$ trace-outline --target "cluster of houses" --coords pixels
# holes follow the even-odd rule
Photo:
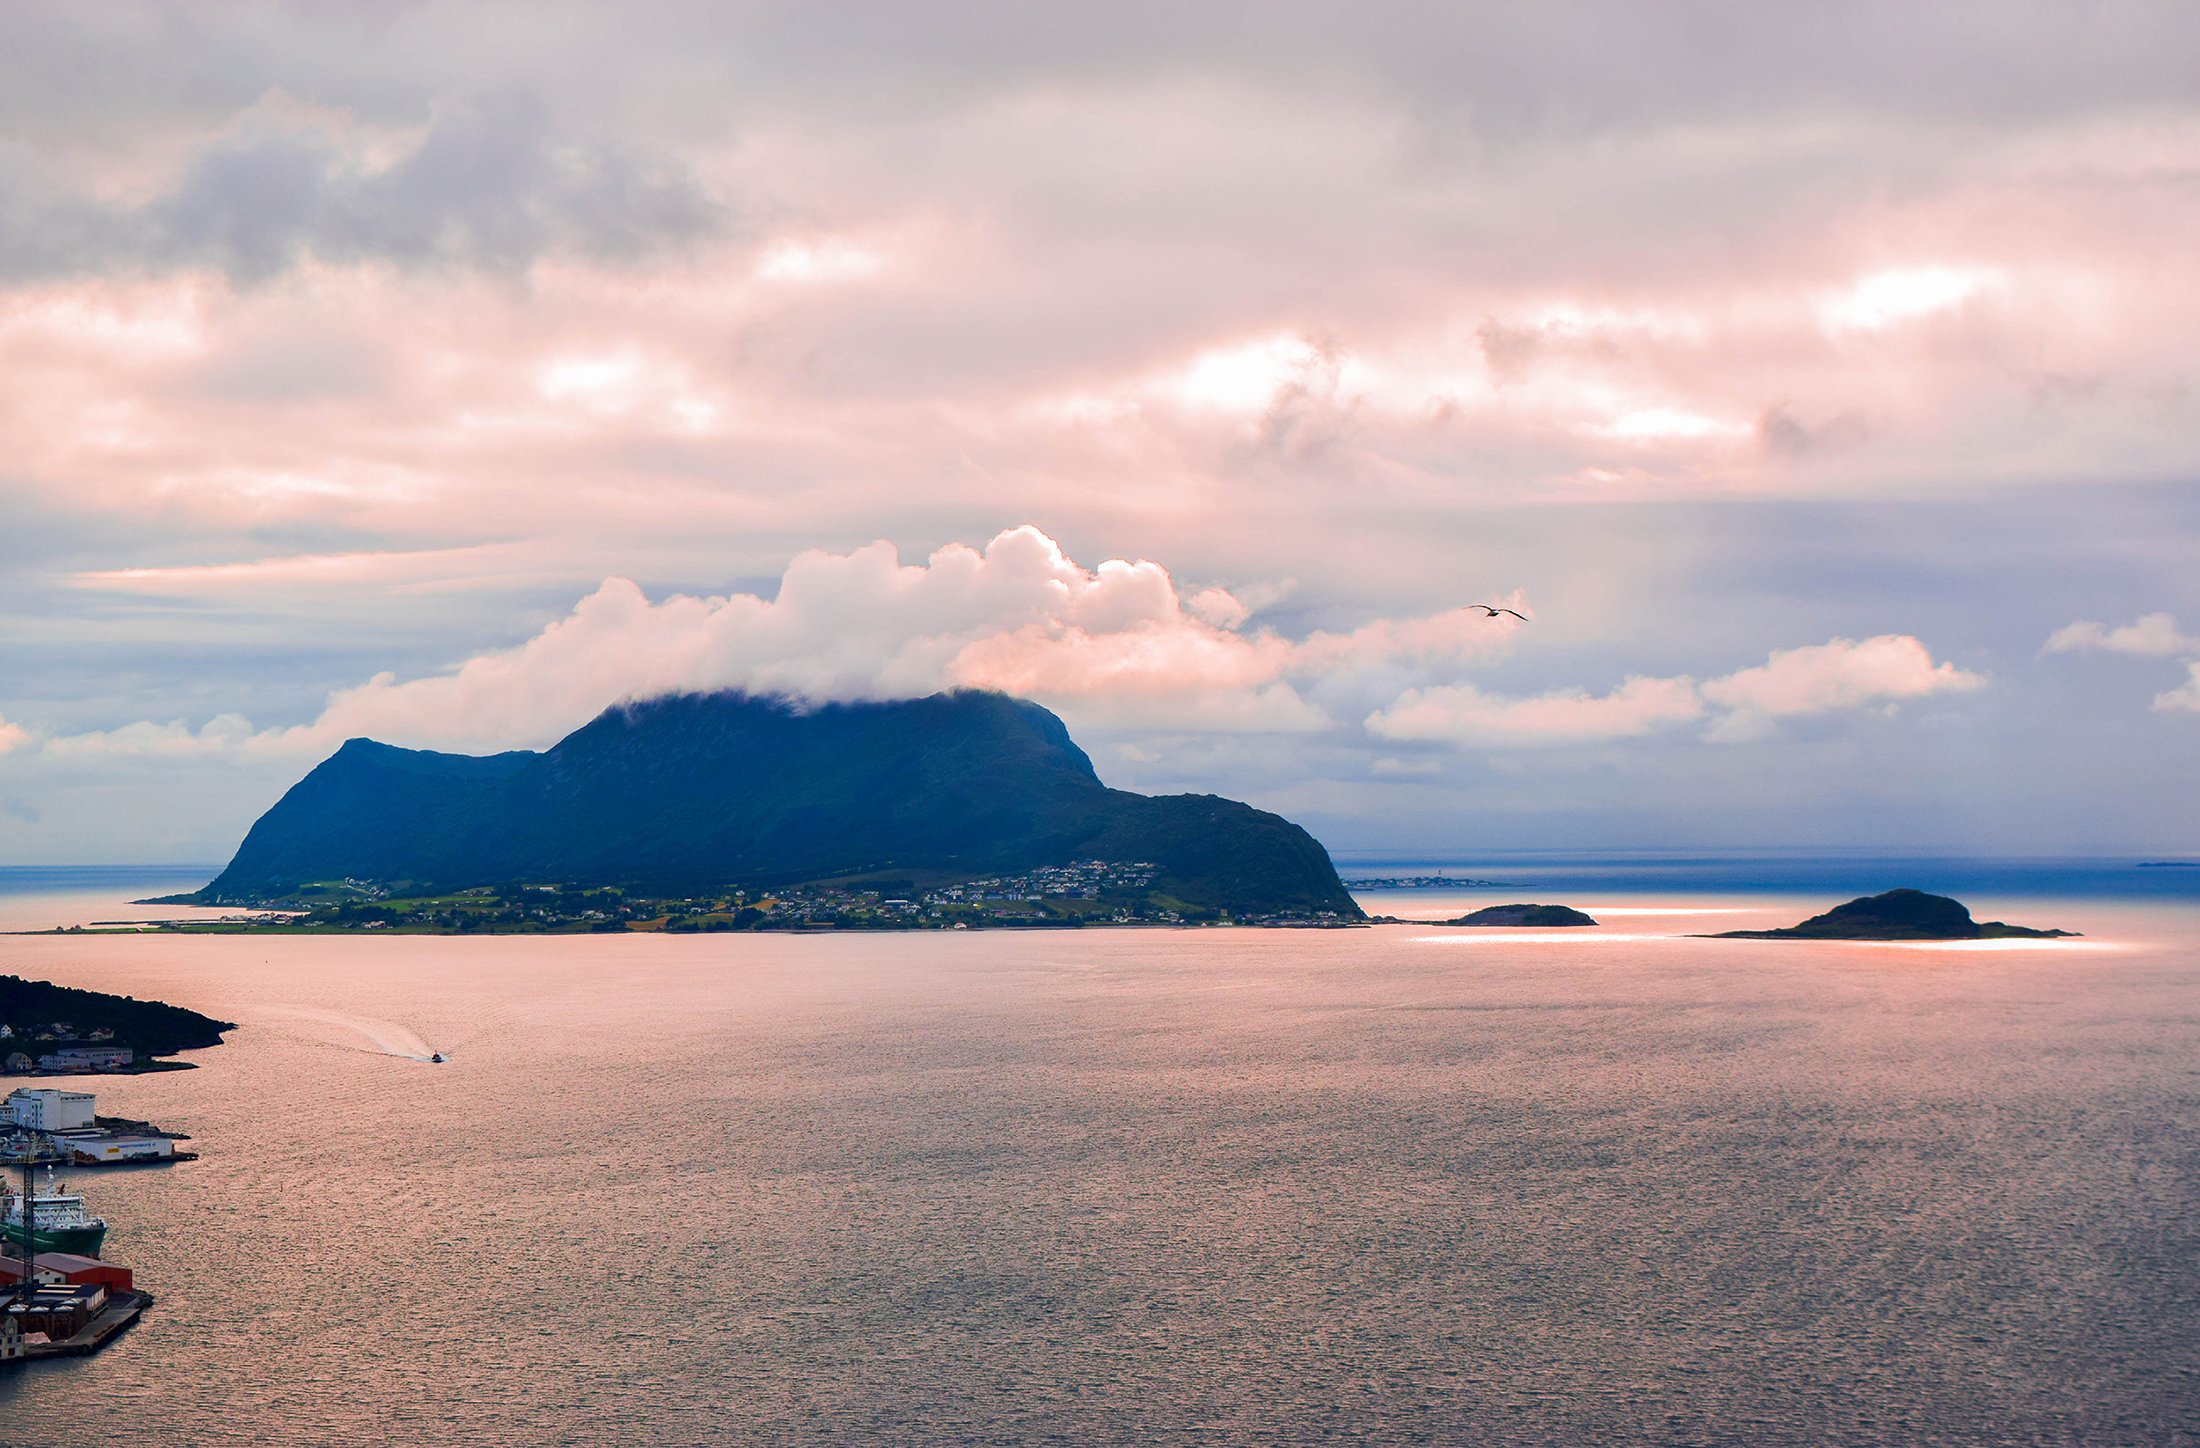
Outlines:
[[[1036,869],[1020,875],[982,879],[936,891],[925,898],[928,905],[960,905],[1042,900],[1046,898],[1097,899],[1104,890],[1141,889],[1151,884],[1159,868],[1153,862],[1117,862],[1094,860]]]
[[[131,1047],[114,1045],[112,1028],[100,1027],[79,1036],[68,1022],[55,1022],[34,1034],[17,1032],[13,1027],[0,1023],[0,1048],[6,1051],[0,1058],[0,1073],[21,1075],[37,1072],[76,1074],[126,1070],[134,1064],[135,1054]]]

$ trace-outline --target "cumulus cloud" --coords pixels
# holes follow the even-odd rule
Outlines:
[[[2052,633],[2042,652],[2100,651],[2151,659],[2181,657],[2191,677],[2187,683],[2158,694],[2151,705],[2155,710],[2200,712],[2200,657],[2200,639],[2182,633],[2173,614],[2159,611],[2139,617],[2132,623],[2113,627],[2090,621],[2076,621]]]
[[[1635,736],[1700,717],[1705,710],[1691,679],[1636,677],[1604,696],[1573,689],[1521,699],[1492,695],[1468,685],[1409,690],[1389,707],[1368,717],[1367,728],[1379,737],[1401,740],[1443,740],[1464,745],[1519,747],[1597,742]]]
[[[547,743],[619,700],[682,690],[736,688],[808,702],[911,697],[949,688],[994,688],[1044,701],[1080,724],[1188,731],[1297,732],[1328,728],[1334,720],[1299,692],[1304,683],[1390,667],[1451,667],[1504,651],[1517,625],[1465,608],[1291,639],[1269,629],[1245,629],[1252,608],[1219,586],[1184,593],[1160,563],[1114,559],[1087,569],[1035,526],[1007,529],[980,548],[953,543],[912,565],[885,541],[843,553],[809,550],[789,563],[775,592],[650,598],[633,581],[611,578],[521,646],[479,654],[446,673],[403,679],[388,671],[334,695],[312,724],[262,731],[231,715],[202,726],[144,723],[45,741],[53,756],[319,751],[355,734],[421,746],[492,749]]]
[[[1884,635],[1860,641],[1837,638],[1821,645],[1773,651],[1767,663],[1704,682],[1701,691],[1708,703],[1736,712],[1775,719],[1946,692],[1972,691],[1984,686],[1984,678],[1945,662],[1936,664],[1922,641],[1908,635]]]
[[[2200,660],[2186,664],[2189,675],[2188,683],[2158,695],[2153,702],[2153,707],[2159,710],[2200,712]]]
[[[237,714],[223,714],[196,728],[181,720],[165,722],[138,721],[111,729],[52,735],[40,741],[43,754],[52,760],[101,762],[136,758],[155,759],[223,756],[236,752],[278,754],[309,746],[305,739],[287,739],[282,732],[257,732],[249,720]]]
[[[1861,640],[1833,639],[1825,644],[1774,651],[1766,663],[1698,683],[1690,677],[1631,677],[1609,694],[1595,695],[1576,689],[1529,697],[1499,697],[1467,684],[1412,690],[1365,721],[1371,733],[1390,739],[1438,740],[1489,747],[1525,747],[1614,740],[1649,734],[1710,716],[1704,737],[1715,742],[1737,742],[1769,736],[1778,720],[1984,687],[1983,677],[1934,660],[1922,642],[1904,634]]]
[[[630,581],[613,579],[520,648],[476,657],[448,675],[401,681],[385,675],[334,698],[315,731],[480,742],[508,738],[515,718],[569,728],[618,698],[682,689],[735,687],[809,700],[906,697],[954,687],[993,688],[1039,699],[1089,721],[1173,728],[1288,731],[1322,728],[1329,720],[1297,691],[1296,680],[1397,661],[1460,662],[1502,650],[1512,631],[1467,608],[1293,640],[1267,629],[1243,630],[1250,609],[1220,588],[1201,589],[1187,602],[1165,567],[1150,561],[1110,560],[1085,569],[1036,527],[1004,530],[981,549],[954,543],[911,565],[884,541],[843,554],[814,549],[792,560],[775,595],[673,596],[653,603]]]
[[[4,716],[0,716],[0,755],[6,754],[30,742],[31,736],[27,729],[10,721]]]
[[[2200,639],[2183,634],[2171,613],[2158,612],[2142,616],[2130,624],[2113,627],[2090,621],[2076,621],[2052,633],[2044,647],[2044,652],[2105,651],[2141,657],[2161,658],[2200,653]]]
[[[1576,688],[1511,698],[1456,679],[1461,670],[1508,653],[1523,625],[1467,607],[1296,637],[1249,624],[1253,607],[1223,586],[1185,590],[1159,562],[1113,559],[1086,568],[1037,527],[1008,528],[979,548],[955,542],[912,564],[884,540],[846,552],[807,550],[788,563],[775,591],[650,597],[630,579],[610,578],[521,645],[481,653],[444,672],[405,678],[387,671],[333,695],[312,723],[260,731],[234,714],[200,725],[146,722],[41,741],[52,758],[308,754],[360,735],[416,746],[485,750],[546,744],[619,700],[690,690],[739,689],[807,702],[904,698],[955,688],[995,689],[1036,699],[1064,713],[1075,726],[1137,731],[1247,735],[1329,731],[1356,717],[1375,738],[1509,748],[1611,742],[1708,719],[1707,739],[1760,738],[1778,720],[1981,687],[1982,678],[1933,659],[1917,638],[1895,635],[1775,651],[1764,664],[1714,678],[1632,676],[1604,695]],[[26,732],[0,723],[0,746],[28,743]]]

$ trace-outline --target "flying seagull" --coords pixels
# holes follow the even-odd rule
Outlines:
[[[1525,615],[1509,608],[1503,608],[1480,603],[1474,603],[1465,606],[1484,610],[1487,616],[1494,619],[1500,614],[1508,614],[1523,621],[1529,621]]]

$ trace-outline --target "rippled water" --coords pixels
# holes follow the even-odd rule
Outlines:
[[[159,1305],[109,1352],[0,1376],[0,1440],[11,1444],[1037,1442],[2178,1443],[2200,1441],[2200,912],[2100,899],[2010,906],[2008,918],[2087,931],[2082,943],[1966,952],[1678,937],[1796,918],[1828,900],[1637,898],[1587,906],[1739,913],[1613,916],[1601,934],[1197,931],[645,938],[28,938],[0,940],[0,969],[180,1002],[244,1024],[194,1072],[99,1082],[102,1105],[190,1131],[202,1162],[77,1178]]]

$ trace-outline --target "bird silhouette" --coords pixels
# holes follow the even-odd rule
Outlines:
[[[1480,603],[1474,603],[1465,606],[1484,610],[1487,616],[1494,619],[1500,614],[1508,614],[1523,621],[1529,621],[1525,615],[1509,608],[1503,608]]]

